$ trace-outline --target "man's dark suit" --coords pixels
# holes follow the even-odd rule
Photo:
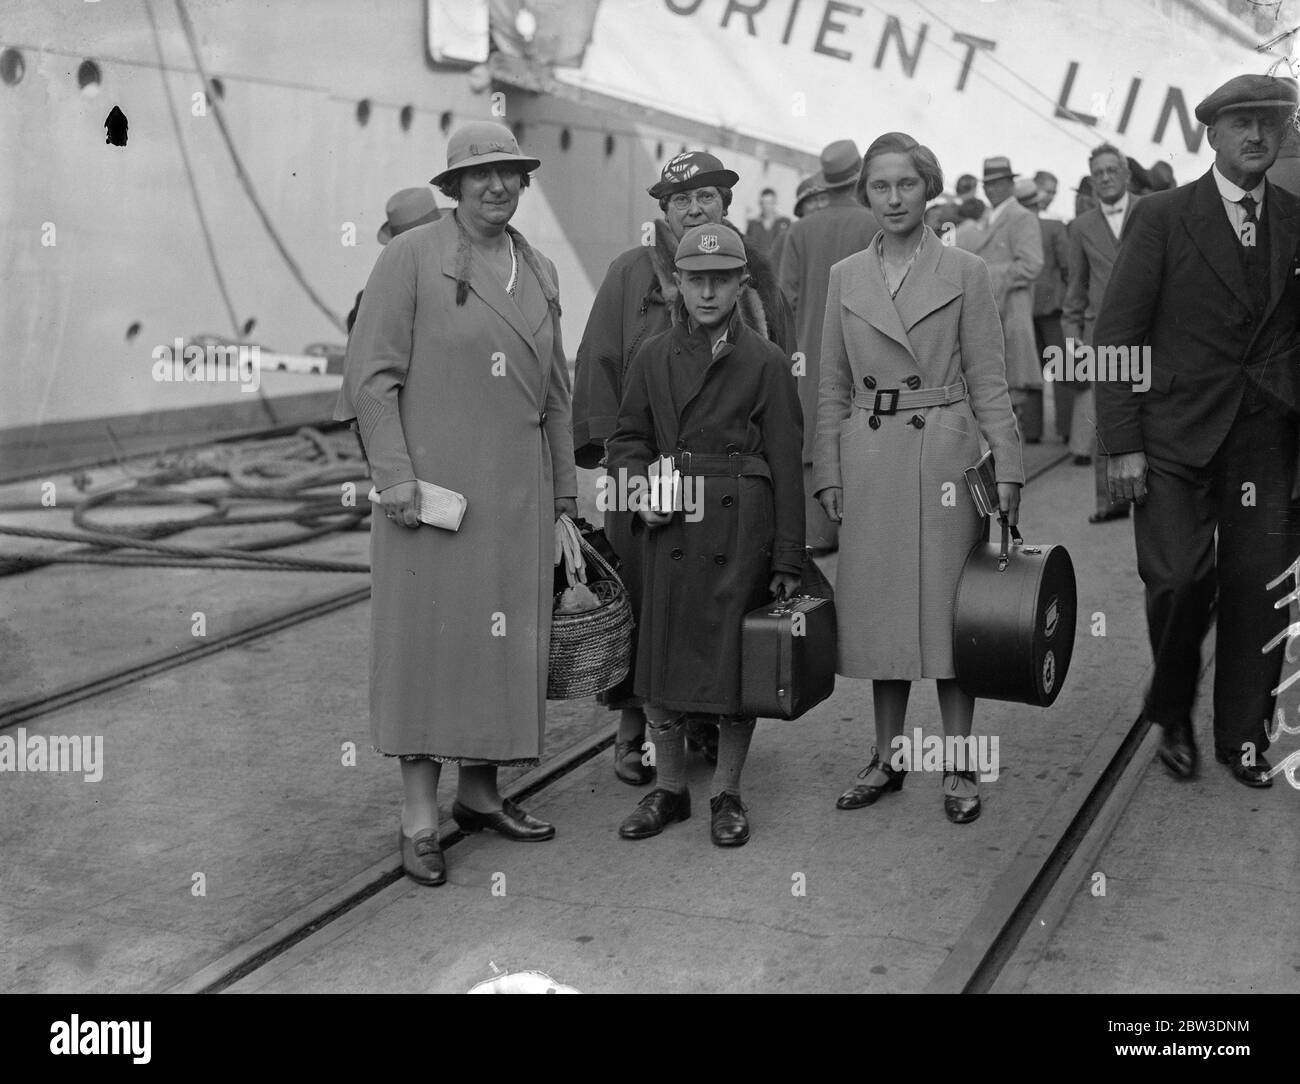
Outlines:
[[[1284,647],[1263,655],[1261,648],[1286,626],[1286,610],[1275,610],[1266,586],[1295,559],[1294,515],[1288,516],[1297,453],[1297,367],[1300,363],[1299,199],[1268,182],[1258,234],[1261,270],[1252,276],[1211,172],[1187,186],[1147,196],[1133,209],[1094,330],[1095,346],[1150,346],[1151,386],[1144,394],[1114,380],[1097,384],[1098,436],[1110,456],[1142,450],[1148,456],[1147,499],[1134,514],[1138,564],[1146,590],[1149,631],[1156,668],[1145,709],[1152,721],[1176,727],[1190,718],[1210,605],[1218,588],[1214,725],[1217,751],[1240,755],[1244,741],[1266,749],[1265,725],[1272,715]]]

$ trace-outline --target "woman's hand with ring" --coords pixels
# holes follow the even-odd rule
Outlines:
[[[393,485],[380,491],[380,502],[386,516],[395,523],[402,526],[414,528],[419,526],[420,495],[417,483],[413,480]]]

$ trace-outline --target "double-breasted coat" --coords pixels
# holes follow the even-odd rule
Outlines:
[[[977,255],[986,263],[1003,330],[1007,384],[1013,389],[1036,389],[1044,385],[1033,325],[1034,285],[1044,265],[1041,231],[1037,215],[1010,198],[990,224],[991,210],[979,220],[963,222],[957,229],[956,245]]]
[[[576,357],[573,402],[573,430],[576,462],[585,468],[597,467],[604,458],[606,440],[614,434],[630,362],[643,342],[670,327],[678,290],[673,279],[677,241],[664,219],[656,219],[654,244],[639,246],[620,255],[611,264],[597,292]],[[752,283],[742,289],[739,307],[753,326],[787,352],[794,351],[793,315],[778,286],[774,270],[759,251],[746,242],[747,267]],[[605,511],[603,529],[621,562],[620,571],[634,609],[640,610],[641,537],[632,533],[637,517],[623,508]],[[625,679],[598,698],[613,709],[636,706],[634,665]],[[638,633],[633,631],[634,653]]]
[[[1001,328],[987,268],[977,256],[943,244],[927,226],[919,252],[895,299],[889,297],[876,245],[835,265],[831,272],[822,342],[822,372],[814,470],[817,489],[843,487],[843,509],[836,591],[840,674],[853,677],[887,679],[952,678],[952,608],[958,579],[968,553],[984,532],[962,473],[982,455],[980,434],[994,453],[997,482],[1024,482],[1020,442],[1005,376]],[[918,390],[966,384],[968,396],[946,406],[900,409],[868,424],[878,390],[910,388]]]
[[[618,430],[607,444],[608,469],[644,478],[649,464],[661,454],[678,456],[685,485],[699,485],[700,515],[691,522],[679,511],[666,526],[649,528],[638,515],[632,528],[644,538],[642,594],[635,692],[651,704],[673,710],[724,715],[740,714],[740,645],[743,614],[770,600],[768,586],[773,572],[801,573],[804,557],[803,499],[801,458],[802,418],[794,379],[787,354],[733,315],[726,342],[714,356],[705,330],[690,330],[679,302],[678,324],[644,343],[627,374]],[[737,474],[704,472],[680,453],[720,457],[738,454]]]
[[[521,256],[516,297],[476,250],[472,250],[466,303],[456,305],[457,220],[451,215],[398,235],[383,250],[365,288],[348,348],[336,419],[356,418],[376,488],[419,478],[462,493],[468,501],[460,531],[397,526],[382,515],[372,516],[371,722],[374,746],[385,754],[422,755],[451,761],[529,762],[540,757],[543,738],[553,580],[555,497],[577,496],[570,418],[571,394],[557,312],[548,307],[541,283]],[[553,264],[537,253],[541,271],[555,282]]]

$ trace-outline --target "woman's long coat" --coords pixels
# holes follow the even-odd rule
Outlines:
[[[953,602],[962,564],[984,529],[961,473],[981,456],[980,433],[994,453],[998,482],[1024,482],[1020,442],[1006,382],[1002,332],[987,269],[981,258],[943,244],[927,227],[921,249],[895,300],[889,297],[875,245],[832,267],[825,318],[815,465],[816,488],[843,487],[843,516],[836,587],[840,674],[883,679],[953,678],[952,651]],[[947,406],[899,410],[871,428],[869,418],[878,390],[908,388],[909,377],[922,389],[967,382],[968,397]]]
[[[740,714],[740,637],[743,614],[771,599],[768,587],[773,572],[801,573],[803,563],[802,415],[790,362],[785,352],[733,317],[728,344],[704,367],[712,351],[706,332],[677,325],[645,342],[628,371],[618,429],[607,445],[609,471],[644,478],[648,464],[660,454],[760,454],[767,462],[746,467],[740,475],[693,475],[683,460],[683,484],[699,484],[700,516],[692,523],[680,511],[666,526],[649,528],[638,515],[632,528],[644,537],[642,593],[635,689],[648,703],[682,712]],[[678,402],[670,385],[670,372],[703,373]]]
[[[570,420],[571,395],[557,314],[549,309],[540,284],[521,254],[517,300],[510,296],[497,275],[474,249],[466,302],[456,305],[457,221],[450,215],[397,236],[383,250],[365,288],[348,349],[336,419],[356,417],[376,488],[418,478],[458,491],[468,500],[460,531],[396,526],[380,513],[372,517],[371,725],[375,748],[387,754],[430,755],[439,759],[527,762],[542,754],[554,560],[554,498],[577,495]],[[538,254],[543,273],[555,281],[553,264]]]

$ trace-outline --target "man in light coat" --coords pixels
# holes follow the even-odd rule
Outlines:
[[[1017,174],[1012,171],[1008,157],[998,156],[984,160],[983,188],[992,208],[979,220],[961,223],[956,232],[956,246],[982,257],[988,267],[1005,340],[1007,382],[1021,428],[1025,427],[1024,413],[1033,410],[1032,397],[1041,397],[1043,379],[1036,346],[1033,318],[1033,287],[1044,263],[1040,226],[1036,215],[1012,198]]]
[[[1114,145],[1102,144],[1090,154],[1089,168],[1094,192],[1100,200],[1099,205],[1077,216],[1068,226],[1069,250],[1069,277],[1061,321],[1066,340],[1092,347],[1093,331],[1125,228],[1139,197],[1129,194],[1129,172],[1125,156]],[[1093,461],[1095,507],[1088,522],[1100,523],[1129,516],[1129,503],[1112,500],[1107,489],[1105,450],[1096,448],[1095,381],[1077,391],[1070,429],[1070,449],[1078,466]]]

